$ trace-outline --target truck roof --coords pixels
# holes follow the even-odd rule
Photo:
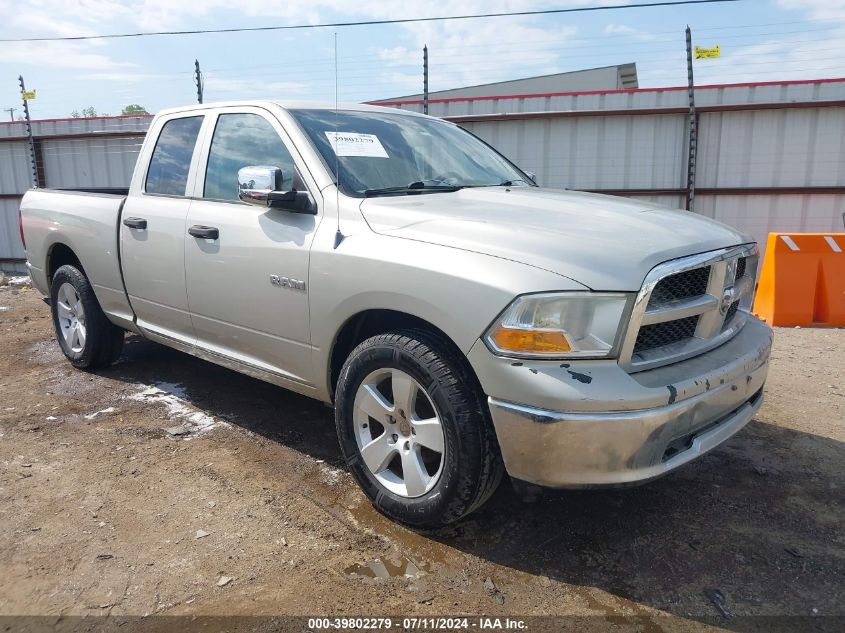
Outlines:
[[[240,100],[238,101],[224,101],[189,105],[160,110],[158,115],[223,107],[240,106],[252,106],[268,108],[279,107],[286,110],[299,109],[326,110],[334,111],[335,109],[344,110],[380,112],[394,114],[403,114],[411,116],[425,116],[409,110],[403,110],[393,107],[376,106],[358,103],[341,102],[337,104],[328,102],[310,101],[289,101],[253,100]]]

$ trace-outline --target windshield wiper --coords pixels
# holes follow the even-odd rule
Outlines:
[[[399,186],[369,189],[365,190],[362,194],[366,197],[372,197],[381,195],[400,194],[411,194],[425,192],[453,192],[462,189],[464,185],[428,185],[421,181],[417,181],[405,186]]]
[[[503,186],[507,187],[514,186],[518,183],[528,184],[525,180],[521,179],[515,179],[511,180],[505,180],[498,183],[489,184],[473,185],[476,187],[496,187]]]

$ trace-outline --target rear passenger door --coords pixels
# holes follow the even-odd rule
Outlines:
[[[147,168],[133,175],[132,192],[125,203],[121,218],[121,262],[127,293],[140,330],[192,345],[195,339],[188,308],[184,269],[185,251],[185,222],[191,202],[188,192],[197,169],[199,141],[204,119],[203,115],[183,116],[173,115],[157,122],[156,128],[150,131],[157,139],[150,157],[140,156],[139,161],[148,160]]]
[[[198,347],[301,384],[312,384],[308,291],[308,268],[311,243],[320,217],[242,203],[238,197],[238,171],[245,166],[273,166],[282,169],[284,180],[283,189],[289,190],[294,182],[299,191],[308,190],[314,196],[317,190],[301,159],[280,124],[270,112],[259,107],[221,108],[211,122],[187,223],[188,230],[195,226],[216,229],[218,236],[212,239],[184,234],[187,293]],[[281,277],[301,283],[279,284]]]

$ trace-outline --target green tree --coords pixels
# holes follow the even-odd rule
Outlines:
[[[124,115],[133,115],[148,114],[148,112],[142,105],[138,104],[129,104],[123,108],[122,113]]]
[[[94,117],[98,116],[98,114],[93,106],[89,106],[80,110],[73,110],[70,116],[73,118]]]

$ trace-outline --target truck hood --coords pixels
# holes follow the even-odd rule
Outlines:
[[[516,261],[562,275],[595,290],[637,291],[651,268],[666,260],[754,241],[730,227],[687,211],[678,211],[613,196],[529,187],[486,187],[464,189],[454,192],[364,199],[360,208],[368,224],[377,233],[462,249]]]

